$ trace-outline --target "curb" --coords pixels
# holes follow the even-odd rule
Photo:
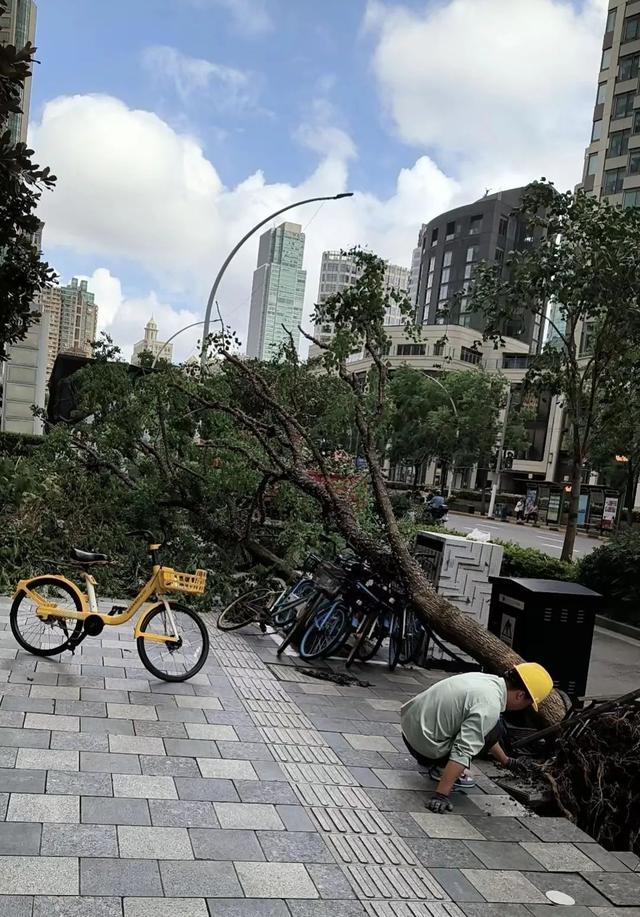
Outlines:
[[[640,628],[600,615],[596,615],[596,625],[605,630],[623,635],[640,641]]]

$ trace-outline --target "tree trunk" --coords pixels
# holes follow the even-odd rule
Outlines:
[[[628,525],[631,526],[633,522],[633,511],[635,503],[635,496],[637,485],[637,475],[635,467],[631,461],[627,465],[626,507]]]
[[[572,463],[571,480],[571,497],[570,497],[568,518],[562,551],[561,560],[571,562],[573,558],[573,554],[577,529],[578,512],[582,481],[582,460],[574,458]]]

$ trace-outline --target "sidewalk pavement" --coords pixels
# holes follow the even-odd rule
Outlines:
[[[457,796],[455,814],[437,817],[424,808],[434,786],[404,751],[398,723],[399,706],[443,673],[403,670],[390,675],[385,667],[370,664],[359,671],[372,687],[343,687],[304,676],[290,657],[278,661],[270,637],[219,633],[211,623],[212,650],[206,669],[185,685],[155,681],[140,664],[129,628],[110,629],[60,659],[39,659],[18,651],[8,627],[8,601],[0,599],[0,836],[0,917],[364,917],[542,917],[553,909],[544,893],[561,890],[574,898],[573,917],[640,917],[640,861],[631,854],[613,856],[565,820],[533,817],[479,771],[477,789]]]

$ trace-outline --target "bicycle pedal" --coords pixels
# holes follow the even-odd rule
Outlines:
[[[126,611],[126,607],[122,606],[114,605],[108,613],[108,616],[113,616],[121,614]]]

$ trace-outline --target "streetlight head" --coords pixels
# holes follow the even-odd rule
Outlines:
[[[354,196],[354,192],[345,192],[335,195],[334,199],[338,200],[339,199],[346,198]]]

